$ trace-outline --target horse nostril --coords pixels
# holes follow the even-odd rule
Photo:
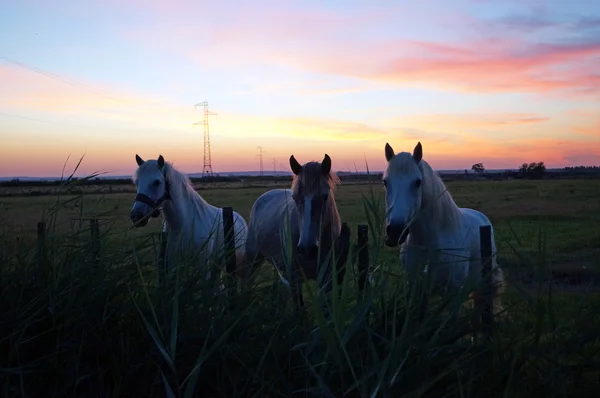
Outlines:
[[[386,225],[386,234],[389,236],[400,236],[405,228],[405,224],[403,223],[393,223]]]
[[[400,233],[399,228],[398,226],[392,225],[387,225],[386,230],[386,234],[391,237],[393,237],[399,234]]]

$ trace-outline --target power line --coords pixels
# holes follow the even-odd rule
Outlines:
[[[130,105],[127,101],[105,94],[99,91],[93,89],[81,83],[71,80],[62,77],[56,74],[28,64],[17,60],[15,60],[3,55],[0,55],[0,59],[13,64],[20,67],[47,77],[60,82],[73,86],[100,96],[123,104]],[[169,111],[157,111],[156,109],[152,109],[153,114],[163,114],[172,113]],[[144,107],[150,108],[146,104]]]
[[[81,128],[88,129],[97,129],[103,131],[109,131],[113,132],[118,131],[127,132],[131,132],[134,128],[129,129],[125,128],[109,128],[101,126],[80,124],[76,123],[54,121],[50,120],[43,119],[24,116],[11,114],[0,112],[0,117],[5,117],[26,120],[34,122],[52,124],[60,126]]]
[[[29,65],[23,62],[12,59],[2,55],[0,55],[0,59],[2,59],[8,62],[23,68],[45,76],[50,78],[81,89],[89,91],[95,94],[118,102],[125,103],[125,102],[117,98],[112,97],[105,94],[92,89],[80,83],[66,79],[50,72],[41,69],[34,66]]]
[[[106,130],[106,128],[97,126],[72,123],[64,122],[60,122],[30,117],[10,114],[0,112],[0,116],[20,119],[32,121],[36,122],[53,124],[61,126],[77,127],[82,128],[91,129],[89,128],[95,129],[99,129]],[[124,129],[118,129],[124,131]]]
[[[0,112],[0,116],[22,119],[27,120],[38,122],[46,123],[59,124],[64,124],[66,123],[52,121],[34,118],[23,116],[8,114]],[[72,125],[75,126],[77,125]]]

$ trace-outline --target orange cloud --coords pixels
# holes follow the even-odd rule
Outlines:
[[[573,122],[572,130],[577,134],[600,140],[600,113],[597,108],[593,110],[575,110],[568,113],[575,119]]]

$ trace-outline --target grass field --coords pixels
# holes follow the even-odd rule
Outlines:
[[[531,257],[540,251],[540,244],[545,243],[546,264],[562,268],[575,267],[598,268],[600,264],[600,187],[597,180],[509,180],[505,181],[491,181],[451,182],[446,185],[459,206],[477,209],[488,215],[494,225],[499,252],[500,261],[507,267],[529,261],[540,261]],[[129,231],[133,236],[146,235],[149,230],[159,232],[160,222],[152,222],[144,229],[130,230],[129,214],[135,194],[135,186],[118,187],[128,193],[109,193],[110,188],[84,187],[89,192],[84,195],[65,195],[60,197],[59,229],[66,230],[70,228],[70,220],[95,217],[111,223],[111,230],[125,234]],[[0,197],[0,220],[11,229],[19,231],[25,236],[34,236],[37,226],[43,214],[57,204],[57,196],[26,196]],[[382,206],[384,190],[378,185],[340,185],[336,197],[342,219],[351,226],[354,234],[356,224],[367,224],[362,195],[369,195],[372,188]],[[223,184],[222,188],[203,189],[199,191],[208,202],[217,206],[231,206],[247,220],[253,203],[260,195],[275,186],[238,189],[232,184]],[[385,253],[393,253],[392,249],[384,248]],[[94,194],[100,188],[104,193]]]
[[[507,315],[493,340],[458,345],[455,338],[469,335],[467,316],[450,321],[445,313],[455,310],[458,301],[443,302],[425,292],[411,301],[404,293],[396,250],[382,246],[381,231],[371,231],[371,261],[379,266],[373,288],[365,301],[357,300],[352,280],[345,284],[341,298],[330,303],[331,312],[324,312],[314,297],[306,313],[298,315],[286,303],[284,291],[276,281],[234,298],[235,310],[231,309],[222,295],[190,271],[182,272],[176,285],[159,292],[154,287],[155,257],[140,249],[160,230],[160,222],[152,222],[145,228],[131,230],[128,218],[135,192],[117,193],[103,186],[103,193],[79,195],[43,196],[29,195],[0,197],[0,223],[2,227],[2,309],[0,381],[1,396],[170,396],[340,396],[345,392],[350,396],[481,396],[486,393],[511,396],[571,396],[598,389],[600,358],[597,341],[600,331],[600,300],[596,294],[558,291],[533,284],[521,285],[520,276],[549,268],[592,275],[600,266],[600,185],[597,180],[512,180],[504,181],[457,181],[446,184],[459,206],[475,208],[487,214],[494,225],[500,262],[512,279],[506,298]],[[373,188],[375,202],[384,205],[381,185],[341,185],[335,198],[343,220],[352,227],[352,242],[356,241],[356,224],[367,224],[369,211],[365,209]],[[209,203],[219,206],[231,206],[247,219],[254,200],[269,188],[223,186],[199,191]],[[101,219],[101,259],[91,263],[85,222],[79,239],[72,238],[84,218]],[[36,227],[44,215],[54,217],[57,227],[50,232],[42,271],[36,256]],[[51,377],[53,382],[41,383],[43,377]]]

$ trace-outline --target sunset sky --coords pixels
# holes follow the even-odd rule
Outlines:
[[[202,127],[191,124],[202,120],[202,109],[193,105],[206,100],[216,116],[210,117],[213,171],[221,173],[259,169],[258,146],[263,146],[265,170],[289,168],[288,159],[292,152],[301,163],[331,155],[334,170],[365,170],[365,157],[371,170],[382,170],[385,164],[384,147],[387,141],[398,151],[411,151],[418,140],[423,144],[424,158],[436,169],[469,169],[473,163],[482,162],[488,168],[517,168],[522,162],[544,161],[548,167],[600,164],[600,0],[527,0],[319,1],[79,0],[0,0],[0,176],[58,176],[68,156],[67,173],[85,152],[79,175],[100,171],[129,176],[135,169],[135,153],[146,159],[161,155],[186,172],[201,172],[203,159]]]

